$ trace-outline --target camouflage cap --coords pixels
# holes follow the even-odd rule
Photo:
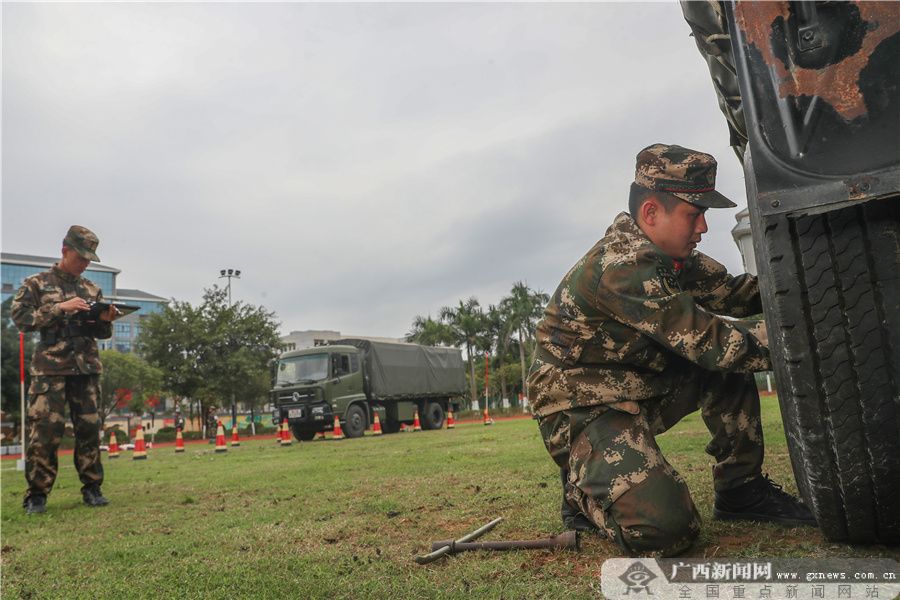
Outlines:
[[[79,255],[88,260],[95,261],[99,261],[99,258],[95,252],[99,242],[98,237],[91,231],[83,226],[73,225],[69,229],[63,241],[64,244],[76,251]]]
[[[657,143],[645,148],[638,153],[636,163],[635,184],[650,190],[665,192],[697,206],[708,208],[731,208],[737,205],[715,189],[717,163],[714,157],[708,154],[676,145],[669,145]]]

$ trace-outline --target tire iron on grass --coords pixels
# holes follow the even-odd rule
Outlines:
[[[556,548],[577,550],[579,546],[577,532],[572,529],[554,537],[532,540],[511,540],[484,542],[473,542],[473,540],[490,530],[503,519],[497,518],[479,529],[457,540],[440,540],[432,543],[432,552],[424,556],[416,556],[415,561],[419,564],[427,564],[445,555],[472,550],[500,550]]]
[[[422,556],[416,556],[415,561],[419,564],[427,564],[436,560],[445,555],[451,553],[451,547],[456,544],[469,542],[479,537],[492,529],[504,519],[500,517],[490,522],[478,529],[442,547],[431,552],[430,554]]]
[[[451,540],[442,540],[431,543],[433,550],[449,547],[451,553],[455,553],[473,550],[498,550],[531,549],[557,548],[578,550],[577,530],[568,530],[556,536],[532,540],[509,540],[478,542],[462,542]]]

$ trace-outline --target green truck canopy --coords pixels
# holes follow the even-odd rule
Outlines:
[[[432,347],[413,344],[379,342],[359,339],[343,339],[334,341],[328,345],[349,345],[360,349],[365,353],[364,363],[371,394],[374,398],[401,397],[421,398],[431,396],[449,397],[462,395],[466,392],[465,370],[460,351],[454,348]]]

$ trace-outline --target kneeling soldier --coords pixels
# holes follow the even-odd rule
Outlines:
[[[759,399],[752,372],[771,369],[764,322],[728,320],[719,316],[746,317],[762,312],[757,279],[750,275],[730,276],[723,266],[695,249],[706,229],[705,210],[736,206],[715,190],[716,161],[712,156],[677,146],[655,144],[639,152],[628,212],[619,214],[604,236],[563,278],[537,328],[538,349],[528,379],[534,410],[547,449],[561,470],[564,492],[562,516],[568,527],[595,526],[631,555],[672,555],[686,550],[699,533],[700,519],[684,480],[664,458],[654,438],[698,408],[712,438],[704,450],[714,458],[715,518],[768,521],[792,525],[816,525],[808,509],[761,473],[764,451]]]

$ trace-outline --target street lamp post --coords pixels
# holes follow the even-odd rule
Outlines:
[[[240,270],[230,269],[221,269],[219,278],[227,278],[228,280],[227,286],[228,298],[228,306],[231,307],[231,282],[232,278],[240,279],[241,272]],[[236,427],[236,401],[233,391],[232,393],[232,404],[231,408],[232,422],[232,427]]]
[[[227,278],[228,280],[227,287],[228,297],[228,301],[229,307],[231,304],[231,279],[234,278],[240,279],[241,271],[233,269],[221,269],[219,278]]]

